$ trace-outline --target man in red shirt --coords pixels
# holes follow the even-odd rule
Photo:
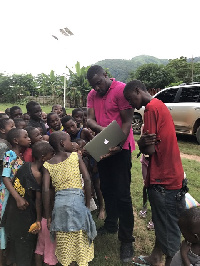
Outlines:
[[[153,265],[157,265],[161,264],[163,252],[166,256],[166,260],[165,265],[170,265],[171,259],[179,249],[181,233],[177,223],[181,212],[185,209],[185,192],[183,187],[184,173],[180,156],[180,153],[177,142],[174,124],[170,112],[164,103],[156,98],[152,98],[146,89],[145,85],[141,81],[133,80],[127,84],[124,90],[124,96],[134,108],[140,109],[143,106],[145,106],[144,117],[144,134],[138,142],[139,148],[142,153],[150,155],[149,165],[145,182],[147,189],[152,212],[152,216],[155,228],[156,240],[154,248],[151,255],[148,257],[142,257],[134,258],[134,262]]]
[[[103,128],[109,125],[115,119],[121,127],[126,136],[126,140],[118,146],[111,149],[109,153],[98,164],[98,168],[100,179],[101,190],[104,198],[106,213],[107,214],[104,225],[97,233],[116,233],[118,230],[118,237],[121,242],[120,253],[120,257],[123,262],[132,261],[133,253],[133,247],[132,243],[135,239],[132,235],[133,231],[134,221],[131,196],[130,193],[131,171],[131,152],[135,147],[131,125],[133,116],[133,110],[123,95],[123,90],[126,84],[109,78],[104,70],[101,66],[95,65],[90,67],[87,73],[87,77],[93,89],[88,95],[87,101],[88,113],[88,117],[87,121],[88,127],[97,133],[101,132]],[[118,228],[118,219],[119,221],[119,231]]]

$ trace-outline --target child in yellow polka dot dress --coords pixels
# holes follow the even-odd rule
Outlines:
[[[94,250],[93,241],[97,234],[95,224],[90,213],[91,183],[87,169],[81,157],[75,152],[73,152],[73,145],[68,134],[61,131],[57,131],[50,134],[49,142],[55,150],[55,156],[50,160],[44,163],[43,188],[44,198],[44,207],[47,218],[47,223],[51,233],[52,237],[56,239],[56,256],[59,262],[64,266],[66,266],[76,262],[79,266],[86,266],[94,257]],[[51,215],[50,202],[50,189],[51,183],[55,190],[55,201],[53,211]],[[82,188],[80,175],[81,173],[84,181],[85,196]]]

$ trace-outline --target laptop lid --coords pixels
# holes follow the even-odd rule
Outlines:
[[[125,140],[126,137],[124,133],[118,123],[114,120],[96,136],[88,143],[84,146],[84,147],[97,162],[101,161],[100,160],[100,157],[108,153],[110,148],[115,147],[122,141]]]

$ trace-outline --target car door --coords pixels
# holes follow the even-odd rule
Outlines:
[[[200,87],[192,86],[186,86],[180,88],[180,95],[178,99],[177,98],[178,103],[174,103],[173,110],[171,110],[173,119],[174,121],[176,131],[181,133],[192,134],[193,127],[198,115],[196,114],[200,112],[199,108],[199,104],[195,103],[199,100],[200,91]]]
[[[169,88],[161,91],[154,96],[156,98],[162,101],[168,108],[172,116],[172,117],[174,121],[173,115],[174,117],[174,108],[176,108],[177,104],[177,100],[179,97],[180,92],[179,91],[180,88],[178,87],[174,87],[176,88]]]

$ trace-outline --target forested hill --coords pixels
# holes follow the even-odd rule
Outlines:
[[[130,72],[134,71],[140,66],[144,64],[148,64],[152,63],[160,65],[160,64],[167,65],[169,61],[168,59],[159,59],[155,57],[146,55],[141,55],[133,58],[129,60],[121,59],[107,59],[100,61],[96,63],[104,68],[108,68],[112,76],[116,78],[116,80],[123,81],[121,82],[126,82]],[[196,57],[195,59],[194,57],[194,62],[200,61],[200,57]],[[191,58],[187,60],[191,62]]]

